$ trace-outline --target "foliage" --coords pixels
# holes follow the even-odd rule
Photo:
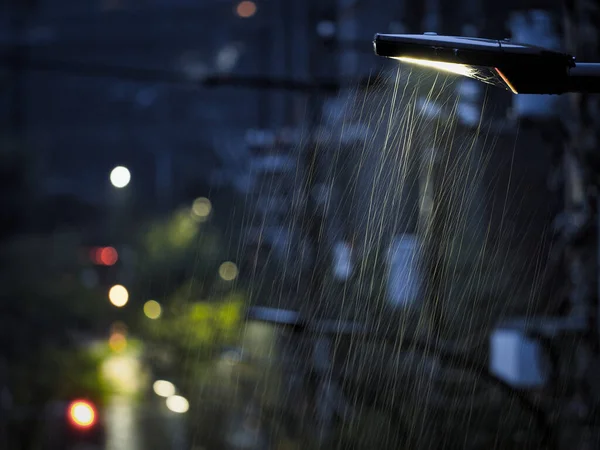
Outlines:
[[[237,292],[224,297],[217,302],[190,302],[167,309],[162,317],[155,323],[147,323],[146,329],[155,339],[181,353],[192,352],[195,359],[203,357],[208,358],[212,356],[215,348],[234,344],[238,334],[238,328],[240,324],[243,305],[243,296]]]
[[[156,299],[162,306],[162,315],[156,320],[150,320],[139,313],[140,309],[136,309],[136,330],[147,344],[145,356],[155,375],[173,380],[179,388],[189,396],[210,378],[213,363],[226,346],[235,346],[239,332],[245,300],[245,292],[238,281],[224,281],[219,277],[218,268],[223,262],[232,259],[225,245],[224,232],[213,222],[214,210],[208,218],[198,219],[190,207],[181,207],[166,217],[153,220],[144,226],[137,245],[138,261],[133,296],[142,299]]]

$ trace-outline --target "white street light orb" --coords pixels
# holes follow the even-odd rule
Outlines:
[[[183,414],[189,410],[189,403],[187,399],[181,396],[177,395],[173,395],[166,399],[166,405],[169,410],[175,413]]]
[[[111,303],[115,306],[120,308],[124,306],[128,303],[129,295],[128,291],[124,286],[120,285],[115,285],[110,288],[108,296]]]
[[[128,185],[130,181],[131,177],[130,171],[126,167],[122,166],[117,166],[111,171],[110,176],[110,180],[112,185],[117,188],[122,188]]]
[[[170,382],[165,380],[156,380],[153,385],[153,389],[156,395],[167,398],[175,395],[176,390],[174,385]]]

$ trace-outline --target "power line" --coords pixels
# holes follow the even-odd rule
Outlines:
[[[203,77],[196,81],[177,71],[112,65],[101,63],[93,63],[80,61],[31,59],[26,61],[11,56],[0,58],[0,65],[12,67],[18,63],[24,70],[44,71],[86,77],[128,79],[134,81],[197,85],[207,87],[231,87],[251,89],[276,90],[303,92],[311,92],[318,91],[335,93],[344,87],[357,85],[364,88],[373,86],[378,83],[378,79],[369,78],[341,80],[329,79],[305,80],[252,75],[210,75]]]

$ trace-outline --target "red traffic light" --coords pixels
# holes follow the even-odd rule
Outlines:
[[[95,247],[91,249],[90,258],[93,263],[98,265],[111,266],[115,264],[118,260],[118,253],[115,248],[111,247]]]
[[[83,400],[75,400],[69,404],[68,411],[68,418],[72,425],[78,428],[86,429],[92,427],[96,421],[96,411],[94,407],[90,402]]]

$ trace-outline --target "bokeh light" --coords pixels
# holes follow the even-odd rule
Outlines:
[[[93,263],[99,265],[113,266],[118,260],[118,253],[115,248],[111,247],[93,247],[90,252],[90,258]]]
[[[109,291],[109,299],[112,304],[117,307],[124,307],[127,303],[129,298],[129,294],[127,290],[124,286],[120,285],[114,285]]]
[[[127,347],[127,339],[125,335],[116,331],[115,333],[112,333],[109,339],[108,344],[111,350],[117,353],[123,352]]]
[[[200,221],[205,221],[210,214],[212,210],[212,206],[210,200],[204,197],[201,197],[196,199],[193,203],[191,211],[193,216]]]
[[[253,1],[247,0],[239,2],[236,8],[236,13],[239,17],[244,18],[248,18],[254,16],[257,10],[256,4]]]
[[[99,250],[99,254],[99,258],[98,258],[101,263],[105,265],[110,266],[114,265],[118,260],[118,254],[116,250],[112,247],[105,247]]]
[[[78,400],[71,403],[69,409],[69,417],[73,424],[79,427],[83,428],[87,428],[91,426],[95,423],[96,414],[94,408],[89,402]]]
[[[227,281],[231,281],[238,277],[238,269],[236,264],[230,261],[226,261],[220,265],[219,270],[219,275],[223,280]]]
[[[177,395],[174,395],[167,398],[166,403],[168,409],[173,412],[178,413],[186,413],[189,409],[189,404],[188,400],[181,396]]]
[[[153,389],[156,395],[163,397],[172,397],[175,393],[175,386],[171,382],[164,380],[158,380],[153,383]]]
[[[110,176],[110,180],[112,185],[117,188],[121,188],[126,187],[129,183],[131,179],[131,175],[129,170],[125,167],[121,166],[117,166],[111,171]]]
[[[116,394],[121,394],[128,398],[135,395],[142,389],[145,380],[144,375],[139,358],[135,353],[129,352],[110,355],[101,363],[100,369],[100,373],[110,390]]]
[[[143,309],[145,316],[149,318],[150,319],[157,319],[161,316],[162,312],[162,310],[161,306],[157,301],[153,300],[148,300],[144,305]]]

